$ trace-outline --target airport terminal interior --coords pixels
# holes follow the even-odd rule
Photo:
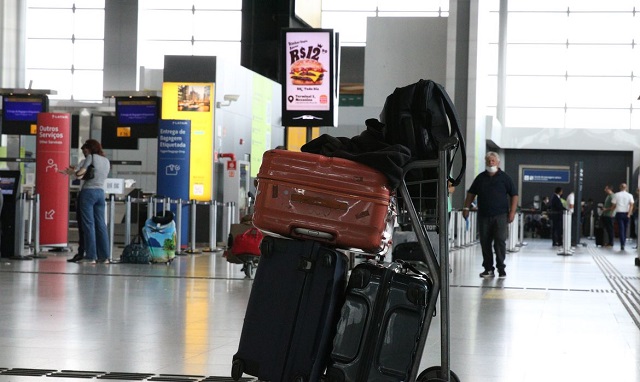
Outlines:
[[[70,254],[45,254],[46,258],[30,260],[2,260],[0,266],[0,339],[0,381],[75,381],[103,379],[133,381],[230,381],[232,357],[236,352],[252,282],[241,270],[241,265],[228,263],[219,252],[180,256],[171,264],[79,264],[66,262]],[[518,250],[507,254],[507,278],[480,279],[482,258],[478,244],[452,249],[450,285],[450,366],[461,382],[585,382],[608,381],[640,382],[640,314],[635,242],[629,242],[624,252],[616,244],[611,248],[596,247],[593,239],[584,239],[571,256],[559,256],[549,239],[527,239]],[[441,350],[439,308],[431,324],[420,369],[440,365]]]
[[[214,224],[197,224],[198,235],[168,264],[118,263],[125,244],[119,222],[110,263],[76,263],[67,261],[78,250],[73,208],[69,208],[69,243],[34,246],[31,217],[25,237],[15,236],[23,256],[0,257],[0,382],[111,380],[191,382],[230,381],[233,356],[237,350],[255,274],[222,256],[232,215],[223,200],[230,159],[237,158],[242,178],[230,194],[249,211],[251,202],[249,194],[264,151],[282,145],[291,151],[321,133],[350,138],[363,132],[365,119],[379,116],[388,93],[424,77],[444,84],[458,110],[467,146],[467,171],[452,199],[453,210],[460,210],[471,182],[484,168],[483,154],[496,150],[521,192],[520,208],[537,210],[541,199],[560,185],[597,204],[605,200],[604,184],[628,183],[630,193],[639,188],[640,162],[639,0],[605,2],[594,0],[423,0],[310,0],[315,10],[292,8],[297,1],[229,0],[1,0],[0,9],[0,96],[40,89],[48,97],[48,109],[74,116],[70,163],[77,163],[81,141],[91,138],[102,140],[113,166],[110,177],[145,196],[155,195],[158,182],[158,133],[145,131],[122,144],[113,98],[147,94],[167,101],[165,82],[174,98],[192,78],[164,82],[166,57],[173,57],[173,68],[184,69],[179,58],[214,60],[211,78],[192,81],[208,91],[208,141],[200,141],[207,157],[210,194],[220,204]],[[482,252],[476,237],[459,242],[460,230],[449,237],[449,341],[442,338],[441,305],[437,304],[420,363],[420,370],[449,364],[453,382],[640,382],[640,255],[636,235],[631,234],[623,249],[617,239],[612,246],[596,245],[592,230],[572,247],[553,247],[550,238],[535,235],[525,232],[508,247],[505,277],[482,278]],[[283,73],[278,66],[281,29],[311,27],[339,32],[340,82],[335,77],[336,126],[287,127],[282,125]],[[20,122],[21,132],[6,134],[8,123],[4,121],[0,152],[1,166],[20,173],[26,190],[36,188],[36,140],[30,126]],[[207,245],[212,231],[218,235],[215,249]],[[367,260],[350,253],[351,266]],[[460,155],[452,167],[460,169]],[[242,381],[258,380],[245,374]],[[24,215],[10,218],[25,222]],[[202,72],[185,70],[198,77]]]

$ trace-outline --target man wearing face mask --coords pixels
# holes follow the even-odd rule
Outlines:
[[[517,190],[510,176],[499,168],[500,158],[496,152],[488,152],[485,157],[486,170],[480,173],[474,180],[467,193],[463,210],[463,218],[467,218],[471,204],[477,195],[478,213],[478,227],[483,257],[483,264],[484,270],[479,277],[490,278],[495,276],[494,272],[497,268],[499,278],[506,278],[505,266],[506,244],[508,225],[514,220],[518,203],[518,195]],[[495,249],[495,268],[494,266],[493,253]]]

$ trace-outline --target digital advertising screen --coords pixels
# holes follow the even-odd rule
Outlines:
[[[214,111],[212,107],[215,91],[215,84],[203,82],[164,82],[162,93],[162,120],[183,120],[190,121],[190,146],[189,163],[190,167],[189,176],[189,198],[200,201],[211,201],[213,186],[213,167],[214,157],[212,148],[214,144]]]
[[[20,179],[20,171],[14,171],[0,170],[0,190],[3,195],[14,195],[18,192],[18,188]]]
[[[284,126],[304,126],[308,127],[327,126],[335,126],[334,109],[337,105],[336,100],[335,87],[334,34],[333,30],[325,29],[285,29],[283,33],[283,43],[282,74],[283,84],[282,117]]]
[[[27,135],[33,134],[31,125],[36,125],[38,113],[47,111],[47,96],[25,95],[3,95],[2,99],[2,134]]]
[[[135,138],[156,138],[158,135],[158,123],[161,113],[160,108],[161,102],[159,97],[116,97],[116,105],[115,109],[117,125],[121,127],[130,127],[131,131],[131,136]]]

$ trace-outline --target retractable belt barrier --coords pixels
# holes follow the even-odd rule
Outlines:
[[[220,250],[217,246],[217,218],[218,206],[223,206],[224,214],[227,218],[222,229],[223,237],[227,237],[232,225],[236,223],[238,218],[235,214],[235,202],[222,203],[214,201],[200,202],[193,200],[186,201],[181,199],[174,200],[169,198],[161,197],[135,198],[128,196],[124,198],[117,198],[113,193],[106,199],[107,207],[105,211],[110,245],[110,259],[114,255],[113,250],[115,242],[115,228],[116,204],[123,203],[125,208],[124,225],[125,229],[124,236],[124,244],[131,243],[131,222],[132,204],[147,204],[147,219],[152,218],[154,212],[161,208],[162,212],[170,210],[172,205],[176,205],[176,212],[175,216],[177,249],[175,255],[195,254],[203,251],[196,249],[196,222],[197,204],[209,205],[209,246],[203,250],[207,252],[214,252]],[[30,194],[23,191],[18,206],[20,212],[28,211],[26,218],[21,220],[22,226],[18,229],[18,234],[22,233],[23,242],[30,249],[33,241],[34,254],[30,257],[34,257],[41,251],[40,244],[40,199],[39,194]],[[180,245],[182,238],[182,206],[190,205],[190,219],[189,230],[190,238],[187,250],[183,252]],[[25,231],[28,232],[25,239]]]

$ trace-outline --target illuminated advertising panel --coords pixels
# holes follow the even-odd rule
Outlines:
[[[162,119],[169,120],[191,120],[191,134],[190,138],[191,146],[189,162],[189,199],[201,201],[212,201],[213,153],[214,134],[213,129],[213,107],[212,103],[215,83],[164,82],[163,86],[162,109]]]
[[[283,31],[283,71],[282,75],[283,83],[282,118],[284,126],[335,126],[334,109],[336,107],[334,51],[334,34],[332,30],[326,29],[288,29]]]
[[[60,172],[69,167],[70,151],[70,137],[71,115],[66,113],[39,113],[37,118],[36,165],[36,193],[40,195],[40,245],[66,246],[68,239],[69,205],[69,176]]]

